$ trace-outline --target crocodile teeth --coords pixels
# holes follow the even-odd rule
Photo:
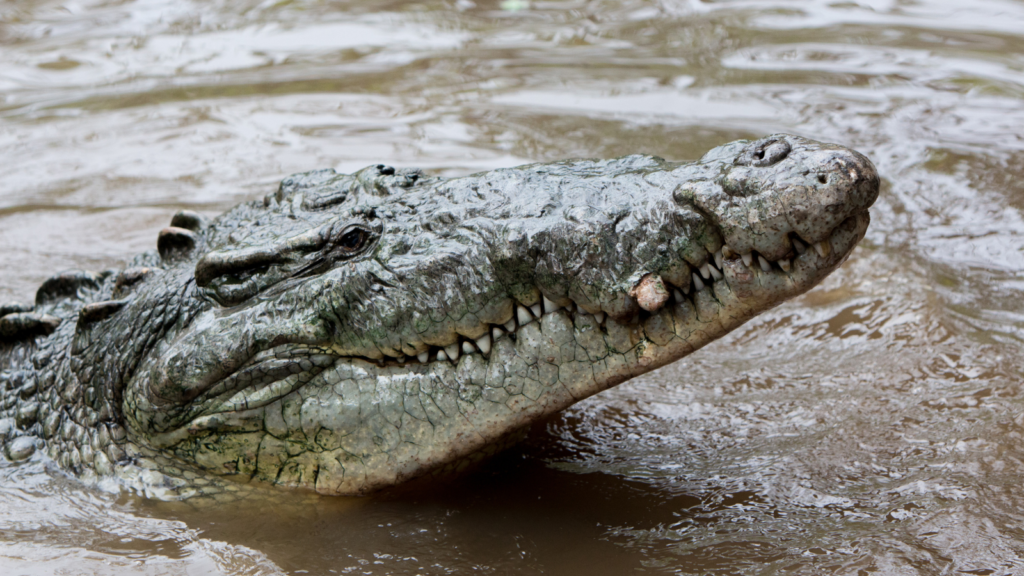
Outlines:
[[[514,317],[502,325],[493,325],[489,332],[474,340],[461,340],[436,350],[436,360],[457,363],[461,355],[467,355],[479,352],[489,357],[495,342],[505,335],[515,334],[518,328],[551,313],[564,309],[568,310],[571,315],[588,313],[571,302],[568,306],[555,303],[545,295],[540,295],[542,300],[529,307],[514,301]],[[718,250],[711,254],[710,258],[698,267],[691,268],[691,284],[684,287],[667,286],[676,304],[681,304],[691,292],[699,292],[710,286],[712,277],[715,281],[724,279],[725,261],[739,256],[747,268],[753,268],[756,259],[757,265],[765,272],[772,272],[772,263],[763,256],[754,252],[740,254],[725,244]],[[809,244],[822,259],[828,257],[832,251],[829,240],[813,243],[803,241],[792,234],[789,239],[798,257],[808,251]],[[792,271],[793,261],[792,257],[777,260],[778,267],[787,272]],[[431,362],[432,351],[423,351],[413,357],[424,364]],[[592,314],[597,326],[604,325],[607,315],[604,311]],[[404,363],[407,359],[405,355],[398,355],[398,361]],[[407,361],[412,361],[413,356],[409,356]]]
[[[546,296],[542,296],[543,308],[545,314],[553,312],[558,310],[562,308],[562,306],[556,304],[550,300]]]
[[[460,347],[457,341],[456,343],[445,347],[444,351],[449,359],[454,362],[456,362],[460,355]]]
[[[492,342],[490,334],[486,334],[475,341],[476,347],[484,354],[489,354],[491,347]]]
[[[529,323],[533,321],[534,317],[531,313],[529,309],[523,306],[517,306],[516,312],[519,326],[521,326]]]
[[[696,291],[704,290],[705,286],[700,277],[696,274],[692,274],[693,280],[693,284]]]

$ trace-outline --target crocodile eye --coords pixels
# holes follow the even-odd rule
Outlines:
[[[356,252],[363,248],[369,236],[368,232],[362,229],[356,228],[345,233],[339,240],[337,244],[343,251],[351,254]]]

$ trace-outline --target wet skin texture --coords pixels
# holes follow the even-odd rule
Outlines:
[[[784,134],[752,142],[739,141],[713,149],[696,163],[673,163],[649,156],[536,164],[446,180],[379,165],[346,176],[327,169],[293,176],[263,200],[245,203],[209,222],[197,214],[182,211],[158,237],[158,250],[138,256],[122,271],[63,273],[42,284],[34,305],[10,305],[0,308],[1,432],[5,456],[16,461],[41,450],[67,470],[86,479],[112,477],[155,497],[174,498],[225,491],[224,477],[339,494],[361,494],[429,473],[455,470],[506,446],[530,423],[623,381],[683,357],[775,305],[809,289],[842,263],[865,233],[879,182],[871,161],[851,150]]]

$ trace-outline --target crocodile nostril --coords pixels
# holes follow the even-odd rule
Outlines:
[[[769,137],[751,144],[743,154],[738,158],[737,163],[750,166],[763,167],[774,165],[787,157],[791,150],[790,144],[784,140]]]
[[[760,160],[759,165],[768,166],[779,162],[787,157],[791,149],[789,144],[784,141],[775,141],[766,144],[763,149],[758,150],[759,155],[758,158]]]
[[[818,182],[822,184],[826,184],[827,182],[827,176],[824,174],[818,174],[817,177]]]

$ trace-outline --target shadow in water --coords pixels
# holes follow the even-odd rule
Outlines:
[[[288,493],[218,505],[137,501],[138,512],[183,522],[202,531],[204,537],[261,551],[285,571],[307,571],[313,574],[344,573],[377,574],[438,574],[468,571],[482,572],[624,574],[643,568],[644,552],[608,542],[611,531],[656,529],[680,521],[679,511],[700,505],[699,498],[665,493],[655,486],[603,472],[581,474],[560,470],[536,457],[535,444],[555,441],[537,428],[525,443],[498,455],[471,472],[455,477],[424,480],[362,498],[320,497]]]

